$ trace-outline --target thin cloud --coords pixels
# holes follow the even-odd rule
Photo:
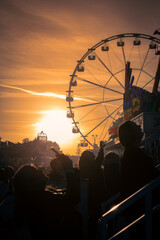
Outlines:
[[[52,18],[51,20],[48,16],[44,16],[34,13],[34,11],[30,12],[16,4],[11,1],[2,0],[1,3],[1,22],[0,29],[4,34],[1,36],[4,37],[6,36],[6,34],[5,28],[9,29],[8,34],[10,34],[11,33],[14,38],[24,37],[25,36],[28,38],[29,35],[32,36],[36,34],[45,35],[52,37],[52,38],[58,35],[59,36],[69,36],[69,34],[68,29],[61,24],[56,20]]]
[[[66,95],[59,94],[50,92],[37,92],[33,91],[18,87],[9,85],[0,84],[1,87],[13,89],[21,91],[32,95],[43,96],[52,97],[62,99],[66,99]],[[94,101],[87,99],[74,97],[74,99],[79,100],[91,102],[95,102]]]
[[[66,95],[59,94],[51,92],[37,92],[33,91],[18,87],[9,85],[0,84],[1,87],[12,89],[18,90],[32,95],[41,96],[52,97],[62,99],[66,99]],[[98,102],[90,99],[78,97],[74,97],[75,100],[85,101],[95,103]],[[114,105],[109,103],[105,103],[108,105],[113,107],[117,107]]]

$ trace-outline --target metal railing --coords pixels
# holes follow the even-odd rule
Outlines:
[[[158,177],[132,195],[123,201],[119,204],[115,206],[110,210],[104,214],[103,214],[101,220],[100,218],[99,227],[100,236],[98,239],[104,240],[109,239],[109,240],[122,239],[128,239],[127,237],[125,238],[119,238],[123,235],[127,236],[128,232],[133,228],[143,221],[145,225],[145,239],[148,240],[152,240],[152,219],[153,213],[159,209],[160,209],[160,204],[153,206],[152,202],[153,190],[155,190],[159,185],[160,187],[160,177]],[[125,223],[121,229],[117,231],[116,220],[118,215],[121,215],[121,213],[134,204],[139,200],[141,199],[144,198],[145,205],[144,203],[144,205],[145,209],[143,214],[129,224]],[[112,235],[109,235],[109,223],[112,222]]]

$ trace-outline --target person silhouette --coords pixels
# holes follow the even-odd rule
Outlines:
[[[86,239],[96,239],[96,233],[98,224],[98,220],[101,215],[101,203],[103,202],[104,198],[104,187],[103,174],[101,166],[103,161],[104,155],[103,143],[100,144],[100,149],[97,157],[95,157],[94,153],[88,150],[85,150],[81,155],[79,161],[79,167],[80,175],[82,182],[85,178],[88,182],[88,219],[87,217],[88,221],[87,223],[88,227],[88,238]]]
[[[154,167],[152,158],[146,154],[145,149],[140,147],[141,141],[143,137],[144,133],[142,131],[141,127],[134,122],[129,120],[123,123],[119,126],[118,133],[119,139],[121,144],[124,149],[123,156],[122,154],[121,161],[121,198],[125,198],[129,196],[158,176],[159,176],[159,171]]]
[[[50,239],[54,236],[55,239],[62,239],[66,238],[75,239],[78,234],[78,239],[80,239],[80,223],[81,219],[80,216],[74,207],[79,201],[79,196],[76,183],[77,177],[74,171],[66,173],[67,182],[67,186],[66,193],[62,194],[53,194],[53,192],[47,191],[45,188],[47,181],[47,177],[33,165],[24,165],[16,172],[13,179],[13,183],[15,198],[15,209],[16,225],[18,229],[19,234],[24,233],[24,235],[20,235],[21,239],[25,239],[27,235],[31,236],[31,239]]]
[[[122,201],[133,194],[141,188],[147,184],[155,178],[159,176],[159,172],[154,166],[152,158],[146,154],[144,147],[141,147],[141,141],[143,137],[144,133],[142,131],[141,127],[134,122],[129,120],[124,122],[119,126],[118,131],[119,140],[124,150],[124,151],[121,157],[121,170],[120,172],[121,176],[120,195],[121,193],[120,200]],[[145,203],[144,205],[144,200],[145,199],[141,198],[122,212],[125,220],[128,224],[134,221],[144,213]],[[138,225],[129,232],[129,239],[133,240],[138,238],[140,239],[144,239],[144,232],[145,234],[144,223]]]
[[[104,178],[105,192],[105,196],[106,200],[110,198],[114,195],[118,193],[120,190],[120,157],[117,153],[109,151],[104,158],[103,164],[104,168],[103,173],[104,171]]]

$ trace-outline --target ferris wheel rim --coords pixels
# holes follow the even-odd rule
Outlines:
[[[153,41],[159,44],[160,44],[160,39],[150,35],[139,33],[124,33],[122,34],[114,35],[105,39],[100,41],[94,45],[90,48],[88,50],[81,58],[82,59],[78,60],[78,64],[76,65],[79,65],[89,54],[90,53],[103,44],[107,42],[114,41],[112,40],[117,40],[119,38],[124,38],[129,37],[127,38],[135,37],[142,38]],[[73,73],[74,75],[74,72]]]
[[[73,80],[76,75],[77,69],[79,65],[83,62],[90,53],[94,51],[99,47],[105,43],[107,43],[114,40],[125,38],[134,38],[132,37],[144,39],[148,40],[153,41],[157,44],[160,44],[160,38],[155,37],[151,35],[139,33],[122,33],[124,34],[120,34],[114,35],[112,36],[102,40],[97,43],[90,48],[88,50],[81,58],[81,59],[76,62],[78,62],[71,76],[71,78],[69,84],[69,88],[68,95],[70,98],[71,94],[71,88],[72,88],[71,84]],[[85,135],[82,133],[74,117],[74,115],[72,118],[74,126],[79,130],[79,132],[81,135],[85,140],[87,142],[93,147],[94,145],[87,139],[87,135],[89,135],[90,134]],[[69,105],[70,114],[71,112],[72,114],[72,110],[71,101],[68,101]],[[123,69],[120,71],[124,71],[124,69]],[[138,69],[136,70],[141,70],[139,69]]]

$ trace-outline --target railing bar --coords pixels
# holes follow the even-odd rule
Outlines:
[[[134,224],[136,224],[143,220],[146,216],[145,215],[144,213],[142,216],[141,216],[133,222],[128,225],[121,230],[113,236],[107,240],[114,240],[118,237],[123,233],[126,231],[130,230],[130,228],[132,228]],[[153,209],[153,212],[155,212],[160,209],[160,204],[156,205]]]
[[[120,196],[120,192],[117,193],[113,196],[101,204],[102,213],[105,213],[106,212],[105,207],[112,203],[113,201],[117,200]],[[115,206],[114,207],[115,209]]]
[[[152,225],[152,220],[151,220],[153,212],[154,212],[160,208],[160,204],[159,204],[154,207],[152,207],[152,193],[151,193],[156,187],[160,185],[160,177],[157,177],[157,178],[153,180],[140,189],[125,200],[119,204],[118,204],[113,208],[106,213],[102,215],[102,219],[101,217],[103,227],[107,226],[108,221],[115,218],[118,213],[119,215],[119,213],[127,208],[135,202],[141,198],[145,196],[146,207],[145,208],[145,214],[144,214],[133,222],[128,225],[109,239],[115,239],[120,236],[119,235],[123,233],[129,229],[134,225],[141,221],[141,218],[145,218],[146,220],[146,225],[145,223],[146,229],[146,239],[148,239],[148,240],[152,239],[152,228],[151,223]],[[103,237],[107,236],[107,230],[106,233]],[[113,210],[116,208],[116,211]],[[148,193],[149,195],[146,194]]]
[[[105,213],[102,217],[106,217],[104,218],[109,219],[107,221],[113,217],[118,213],[119,213],[124,210],[128,207],[133,203],[137,201],[137,200],[141,198],[145,195],[146,189],[149,190],[157,187],[160,183],[160,177],[158,177],[155,179],[150,183],[149,183],[140,189],[135,193],[129,197],[119,204],[117,205],[116,214],[112,209]],[[126,207],[126,202],[128,202],[127,206]]]
[[[145,214],[144,214],[138,218],[134,221],[125,227],[117,233],[107,240],[114,240],[122,234],[129,231],[132,227],[139,223],[145,218]]]

